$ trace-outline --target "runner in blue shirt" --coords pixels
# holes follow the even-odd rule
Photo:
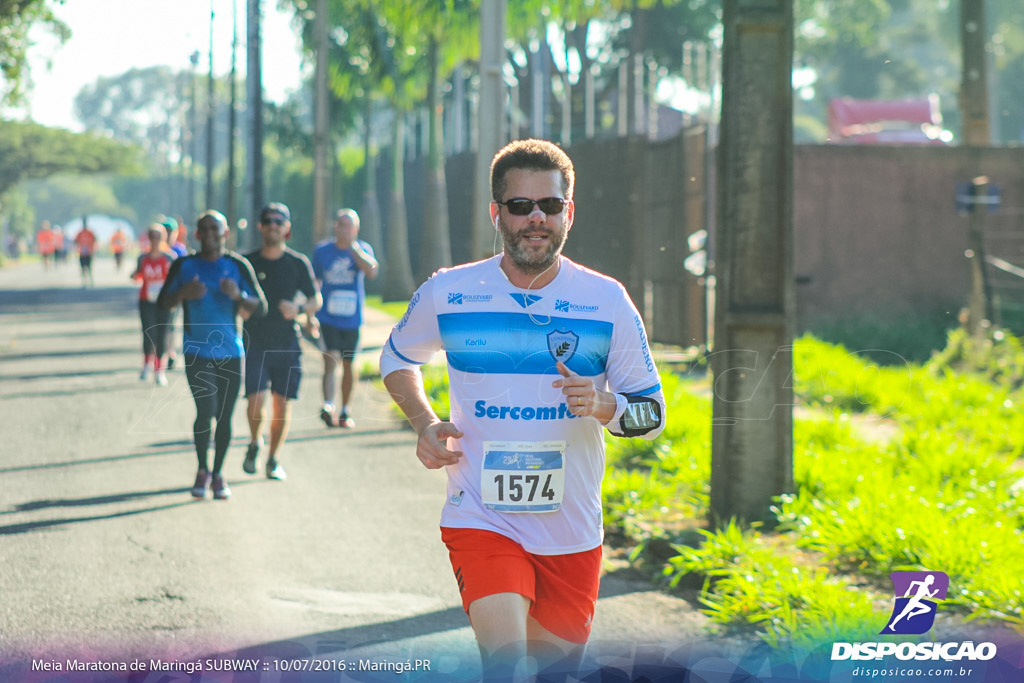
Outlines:
[[[206,211],[198,218],[196,238],[200,245],[199,252],[175,260],[157,300],[158,306],[167,310],[183,304],[184,316],[184,352],[187,380],[198,410],[193,430],[199,468],[191,492],[195,498],[204,498],[212,482],[213,498],[226,499],[232,494],[220,471],[231,439],[231,419],[241,384],[243,348],[237,318],[241,309],[251,316],[266,315],[267,303],[249,262],[225,248],[228,229],[226,219],[218,211]],[[208,450],[213,420],[216,420],[215,455],[212,472],[208,466]]]
[[[353,427],[354,423],[349,414],[349,400],[358,375],[353,363],[357,351],[365,297],[365,278],[376,278],[380,270],[372,248],[368,243],[357,239],[360,224],[358,215],[353,209],[342,209],[337,212],[334,224],[335,240],[322,242],[313,253],[312,266],[322,293],[323,305],[316,315],[320,323],[325,366],[323,382],[324,403],[320,416],[328,427]],[[340,363],[342,368],[341,399],[341,411],[335,419],[335,399],[337,395],[337,370]]]

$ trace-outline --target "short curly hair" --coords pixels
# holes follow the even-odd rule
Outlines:
[[[211,220],[221,224],[221,230],[226,229],[228,225],[227,219],[225,217],[221,212],[214,210],[208,210],[203,212],[198,216],[196,224],[198,229],[199,224],[206,220]]]
[[[524,139],[511,142],[501,149],[493,158],[490,169],[490,185],[492,199],[496,202],[504,201],[503,195],[507,187],[506,178],[508,171],[515,169],[525,169],[539,171],[559,171],[562,177],[562,189],[566,199],[572,199],[574,187],[574,167],[569,157],[560,147],[549,141],[537,139]]]

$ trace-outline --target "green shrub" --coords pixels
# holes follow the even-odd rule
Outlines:
[[[695,394],[692,381],[683,380],[672,374],[662,374],[662,380],[668,411],[665,430],[653,442],[642,438],[625,439],[606,434],[606,471],[603,486],[605,511],[612,523],[623,527],[626,532],[639,540],[665,535],[665,528],[704,514],[708,506],[710,471],[711,406],[708,399]]]
[[[807,337],[797,340],[794,357],[797,401],[807,408],[794,423],[794,493],[781,498],[776,509],[781,533],[769,542],[755,530],[743,531],[732,525],[717,531],[700,531],[706,539],[697,549],[678,543],[664,570],[674,586],[688,574],[707,577],[700,598],[713,622],[732,628],[754,628],[768,643],[801,646],[877,631],[878,609],[872,607],[870,585],[850,588],[855,576],[881,587],[876,599],[886,599],[884,576],[895,570],[926,569],[947,571],[953,588],[946,601],[968,617],[1024,625],[1024,488],[1016,462],[1024,451],[1024,416],[1018,407],[1024,398],[1017,378],[1024,361],[1017,339],[993,346],[991,354],[967,366],[952,353],[939,354],[925,366],[878,363],[876,359]],[[811,552],[815,569],[797,568],[801,552]],[[706,519],[707,510],[690,510],[686,514]],[[881,436],[871,434],[871,423],[882,425]]]
[[[808,334],[822,340],[854,350],[858,354],[883,364],[910,362],[922,363],[928,360],[934,350],[943,347],[947,330],[957,323],[946,311],[938,311],[932,314],[904,315],[897,319],[886,319],[870,314],[852,315],[817,321],[807,330]]]
[[[422,373],[425,393],[435,411],[442,420],[448,420],[450,402],[447,369],[444,365],[427,365],[422,367]]]
[[[694,573],[707,577],[699,600],[713,622],[730,629],[755,629],[768,644],[777,647],[786,645],[810,649],[826,641],[860,639],[872,633],[873,606],[869,597],[823,568],[797,564],[792,553],[781,553],[771,538],[763,537],[756,529],[742,530],[731,520],[728,525],[716,531],[701,531],[705,541],[698,549],[680,545],[675,547],[679,554],[670,560],[664,571],[670,578],[670,586],[675,586],[687,575]]]

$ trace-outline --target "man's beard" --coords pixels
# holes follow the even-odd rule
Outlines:
[[[528,274],[538,275],[546,271],[554,263],[561,251],[567,239],[567,229],[561,232],[548,228],[543,229],[549,236],[549,243],[546,250],[538,254],[529,252],[529,240],[524,234],[537,230],[525,229],[518,234],[512,232],[499,220],[500,230],[505,246],[505,252],[519,270]]]

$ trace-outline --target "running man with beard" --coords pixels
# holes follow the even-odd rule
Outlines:
[[[284,203],[272,202],[261,210],[258,227],[262,240],[261,248],[244,255],[251,265],[267,299],[268,311],[267,316],[247,319],[243,326],[245,351],[245,393],[247,400],[247,416],[251,437],[242,469],[251,475],[256,472],[259,452],[264,442],[262,433],[267,411],[266,406],[270,403],[269,448],[265,468],[267,479],[286,480],[286,472],[279,463],[280,448],[285,443],[291,420],[291,401],[298,398],[302,369],[297,318],[304,311],[307,320],[315,324],[315,315],[321,302],[309,260],[302,254],[287,246],[286,241],[291,235],[290,210]]]
[[[604,429],[616,436],[654,438],[664,429],[665,407],[659,375],[652,360],[642,320],[621,283],[575,263],[561,254],[574,218],[572,162],[562,150],[548,141],[522,140],[508,144],[492,159],[490,217],[504,241],[504,252],[489,259],[439,271],[415,292],[405,316],[394,328],[381,356],[381,374],[389,392],[418,434],[416,456],[426,468],[447,470],[447,500],[441,515],[441,531],[482,656],[485,679],[508,680],[531,656],[548,678],[571,674],[577,667],[589,635],[598,593],[603,537],[601,482],[604,470]],[[450,388],[450,421],[441,421],[424,392],[420,367],[441,349],[446,353]]]

